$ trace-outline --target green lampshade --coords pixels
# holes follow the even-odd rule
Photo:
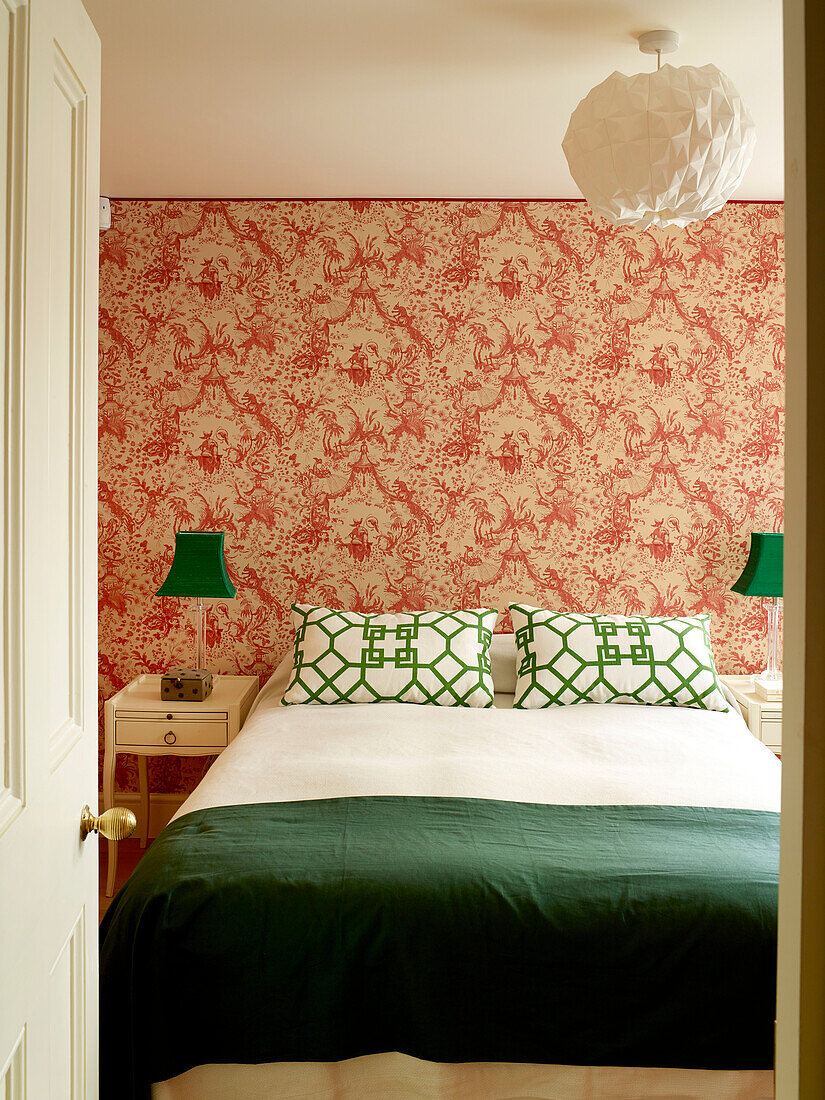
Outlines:
[[[176,534],[174,559],[169,574],[156,595],[161,596],[217,598],[235,597],[236,590],[227,573],[223,552],[224,532],[208,531],[181,531]]]
[[[731,590],[748,596],[767,597],[781,597],[783,593],[783,533],[752,532],[749,556],[741,575],[733,585]]]

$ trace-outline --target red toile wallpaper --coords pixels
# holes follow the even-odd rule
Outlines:
[[[268,675],[288,646],[288,605],[296,599],[365,610],[504,605],[514,596],[554,608],[656,613],[710,611],[721,671],[751,671],[763,665],[765,624],[760,603],[728,592],[744,562],[751,529],[781,529],[784,329],[783,211],[779,204],[731,204],[706,223],[684,230],[636,232],[595,221],[585,203],[304,201],[300,202],[131,201],[113,203],[113,227],[101,237],[100,384],[100,689],[104,698],[139,673],[192,662],[193,621],[181,601],[153,597],[170,564],[175,529],[222,528],[238,596],[215,607],[210,626],[211,668]],[[201,774],[202,760],[153,760],[153,788],[186,791]],[[121,786],[134,783],[133,765],[122,757]]]

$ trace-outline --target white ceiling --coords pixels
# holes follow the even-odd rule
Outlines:
[[[84,0],[103,42],[102,193],[115,197],[578,197],[560,147],[570,113],[585,93],[615,69],[628,73],[655,67],[655,59],[638,53],[635,35],[661,26],[679,31],[682,44],[673,64],[717,64],[736,84],[758,125],[757,149],[739,198],[777,199],[783,196],[781,0],[431,0]]]

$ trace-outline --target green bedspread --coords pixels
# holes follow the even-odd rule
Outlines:
[[[191,813],[165,828],[111,906],[101,927],[101,1097],[149,1097],[149,1082],[172,1077],[197,1064],[340,1059],[394,1050],[434,1061],[491,1061],[725,1068],[768,1068],[772,1061],[779,818],[771,812],[660,806],[549,806],[475,799],[386,796],[347,798],[215,808]]]

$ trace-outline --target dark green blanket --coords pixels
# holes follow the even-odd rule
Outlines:
[[[224,807],[193,812],[165,828],[111,906],[101,928],[102,1097],[149,1097],[149,1082],[173,1077],[195,1064],[333,1060],[394,1050],[434,1061],[488,1061],[722,1068],[768,1068],[772,1061],[779,815],[755,811],[647,806],[552,806],[471,799],[386,796]]]

